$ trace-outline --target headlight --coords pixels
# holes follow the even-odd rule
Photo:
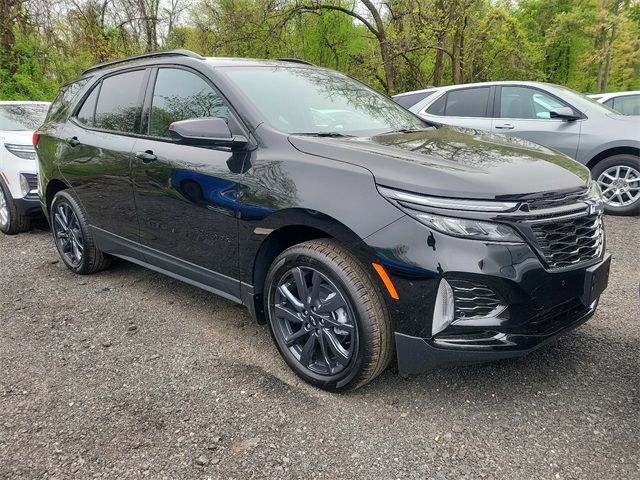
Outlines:
[[[506,225],[476,220],[455,218],[436,215],[420,212],[412,212],[413,216],[426,225],[442,233],[458,237],[489,241],[522,243],[523,241],[514,229]]]
[[[7,144],[5,144],[5,148],[11,153],[16,156],[23,159],[31,160],[35,160],[36,154],[34,147],[31,145]]]
[[[601,188],[597,181],[591,180],[588,186],[587,198],[597,202],[598,203],[603,203],[603,197]]]

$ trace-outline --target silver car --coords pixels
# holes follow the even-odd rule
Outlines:
[[[601,103],[610,107],[620,113],[627,115],[640,115],[640,91],[629,91],[625,92],[616,92],[587,95],[591,98]]]
[[[428,121],[506,134],[525,139],[560,151],[590,168],[602,189],[606,202],[607,213],[623,215],[637,215],[640,211],[640,117],[622,115],[608,107],[570,89],[556,85],[534,82],[487,82],[434,88],[400,94],[394,97],[395,101]]]

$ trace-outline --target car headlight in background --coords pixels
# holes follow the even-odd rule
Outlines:
[[[414,212],[413,216],[426,225],[440,232],[453,236],[472,239],[502,242],[522,243],[523,239],[518,235],[514,229],[506,225],[495,223],[469,219],[465,219],[449,217],[420,212]]]
[[[36,160],[36,153],[34,147],[30,145],[8,144],[4,144],[5,148],[11,153],[16,156],[23,159],[32,160]]]

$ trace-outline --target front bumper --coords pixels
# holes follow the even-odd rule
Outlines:
[[[43,213],[39,199],[36,195],[33,197],[29,196],[24,198],[13,199],[15,205],[17,210],[18,214],[22,216],[37,217],[43,216]]]
[[[551,333],[538,335],[532,334],[506,333],[500,334],[495,343],[491,345],[468,344],[450,348],[439,346],[435,340],[395,333],[395,340],[399,372],[404,375],[423,373],[435,368],[459,365],[480,363],[524,356],[536,350],[584,323],[592,317],[595,312],[595,305],[591,308],[587,308],[578,314],[566,316],[558,319],[557,328]]]
[[[401,374],[412,374],[447,365],[477,363],[525,355],[585,322],[593,316],[599,296],[585,296],[587,270],[601,265],[608,266],[609,256],[605,255],[569,268],[550,270],[544,266],[538,253],[528,244],[500,244],[457,238],[438,233],[408,217],[399,220],[366,239],[368,245],[375,251],[378,261],[384,265],[399,295],[399,300],[387,299],[394,327],[398,366]],[[471,318],[463,318],[432,336],[432,321],[438,285],[443,278],[450,282],[470,282],[486,287],[500,304],[507,305],[508,309],[497,317],[475,321]]]

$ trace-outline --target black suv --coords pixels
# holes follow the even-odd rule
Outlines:
[[[188,51],[169,51],[98,65],[61,89],[34,141],[39,158],[41,202],[51,224],[55,243],[64,263],[77,274],[90,274],[107,267],[112,257],[120,257],[244,304],[258,323],[268,323],[277,348],[290,366],[303,380],[333,391],[357,388],[380,374],[396,356],[400,374],[418,373],[440,365],[483,361],[523,355],[591,318],[607,282],[610,257],[605,254],[601,193],[584,166],[547,148],[497,135],[429,125],[383,95],[342,74],[301,62],[200,57]]]

